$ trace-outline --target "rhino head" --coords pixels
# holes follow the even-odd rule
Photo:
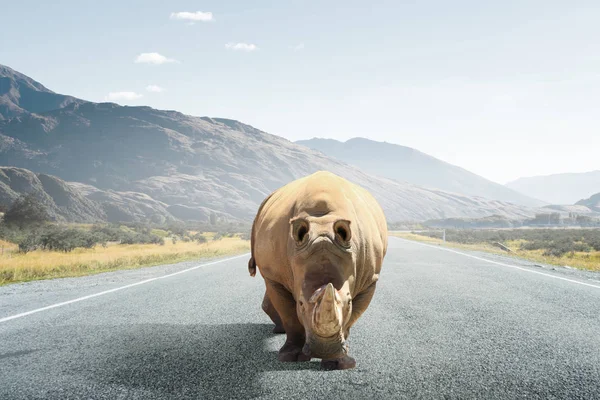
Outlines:
[[[354,248],[350,220],[330,215],[319,217],[295,217],[290,222],[290,245],[294,285],[294,293],[298,317],[305,329],[306,341],[304,352],[318,358],[327,359],[341,358],[347,354],[345,327],[352,313],[351,290],[355,276]]]

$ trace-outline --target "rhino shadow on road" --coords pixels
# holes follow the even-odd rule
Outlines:
[[[276,335],[272,332],[273,324],[244,323],[240,324],[196,325],[159,324],[144,324],[117,328],[125,331],[110,334],[110,340],[102,343],[108,351],[103,360],[97,360],[92,377],[101,384],[115,385],[145,392],[201,396],[208,398],[222,397],[237,398],[249,396],[264,395],[264,390],[258,380],[261,372],[288,370],[320,370],[320,360],[300,363],[282,363],[277,360],[277,350],[265,350],[265,342]],[[282,338],[281,343],[285,339],[285,335],[277,335]]]

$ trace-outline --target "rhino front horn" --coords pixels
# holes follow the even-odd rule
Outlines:
[[[341,301],[339,296],[333,285],[329,282],[323,291],[321,289],[313,313],[313,327],[316,334],[322,337],[328,337],[336,335],[340,332],[342,325],[342,312]]]

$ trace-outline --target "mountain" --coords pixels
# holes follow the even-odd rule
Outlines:
[[[55,177],[44,174],[35,174],[28,170],[11,167],[0,167],[0,205],[7,207],[22,193],[35,193],[36,197],[44,204],[51,218],[58,221],[77,222],[97,222],[105,220],[105,216],[98,204],[86,198],[63,181]]]
[[[596,212],[600,213],[600,193],[597,193],[593,195],[586,199],[581,200],[576,203],[577,206],[584,206]]]
[[[493,214],[514,218],[532,216],[535,210],[509,203],[425,188],[368,174],[355,167],[308,148],[234,120],[191,116],[174,111],[140,107],[120,106],[116,104],[74,101],[55,110],[24,114],[0,122],[0,163],[58,177],[84,193],[87,199],[109,201],[123,206],[143,195],[147,201],[154,201],[176,218],[207,220],[212,213],[224,218],[249,220],[253,218],[261,201],[275,189],[295,179],[320,170],[327,170],[344,177],[370,190],[381,203],[390,221],[454,217],[481,217]]]
[[[412,148],[384,142],[380,142],[362,138],[354,138],[345,142],[329,139],[312,138],[314,139],[295,141],[297,143],[319,151],[329,156],[356,166],[368,173],[381,176],[401,182],[405,182],[426,187],[439,189],[465,195],[481,197],[534,207],[543,205],[542,201],[529,197],[456,166],[435,158]]]
[[[73,97],[57,94],[30,78],[6,66],[0,65],[0,120],[26,115],[30,113],[40,113],[60,108],[73,103],[83,103],[84,101]]]
[[[66,182],[54,176],[40,173],[36,174],[28,170],[14,167],[0,167],[0,205],[7,209],[17,199],[19,195],[33,192],[42,202],[53,220],[61,222],[81,222],[85,223],[106,222],[137,222],[150,220],[157,222],[171,221],[175,219],[167,209],[167,205],[159,202],[142,193],[126,192],[103,191],[91,186],[79,183]]]
[[[219,211],[232,218],[245,219],[252,218],[259,204],[271,191],[292,180],[319,170],[328,170],[351,180],[371,190],[381,203],[391,220],[416,220],[454,216],[482,216],[497,213],[513,216],[528,215],[532,212],[511,204],[427,189],[366,174],[358,169],[281,138],[231,120],[192,117],[175,112],[155,110],[148,107],[123,107],[110,103],[75,104],[39,115],[32,114],[0,123],[1,140],[6,137],[7,145],[0,145],[0,159],[11,159],[12,165],[59,176],[63,179],[121,192],[133,191],[143,193],[180,211],[201,213],[208,210]]]
[[[558,212],[564,217],[570,214],[574,214],[578,215],[587,216],[600,217],[599,213],[600,209],[594,209],[593,207],[589,207],[583,200],[574,205],[548,205],[540,208],[537,210],[541,213],[554,213]]]
[[[562,204],[567,205],[576,203],[578,200],[590,197],[594,194],[600,192],[600,170],[581,173],[568,173],[529,177],[524,177],[508,183],[505,185],[508,187],[534,197],[542,199],[547,202],[553,204]]]

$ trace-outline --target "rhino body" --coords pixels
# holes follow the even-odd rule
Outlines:
[[[347,339],[352,326],[367,308],[373,296],[387,249],[388,232],[385,216],[379,204],[367,190],[329,172],[320,171],[291,182],[275,191],[263,201],[254,220],[251,238],[251,257],[247,265],[251,276],[255,276],[257,266],[267,288],[261,306],[275,324],[274,332],[286,334],[286,341],[278,355],[279,361],[307,361],[313,357],[321,358],[323,367],[330,369],[342,369],[355,367],[355,360],[348,355]]]

